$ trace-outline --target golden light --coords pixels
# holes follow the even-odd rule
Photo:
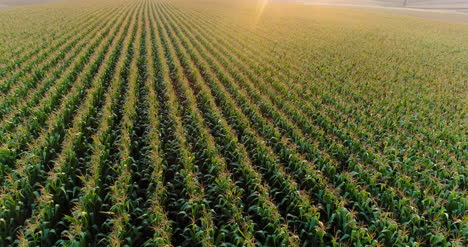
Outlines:
[[[257,24],[259,21],[267,5],[270,1],[271,0],[258,0],[257,5],[256,14],[254,23]]]

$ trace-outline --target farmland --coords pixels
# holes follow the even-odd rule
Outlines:
[[[0,246],[463,246],[468,244],[467,132],[468,24],[409,17],[353,9],[303,5],[270,1],[186,0],[67,0],[0,11]]]

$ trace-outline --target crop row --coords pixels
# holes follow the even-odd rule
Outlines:
[[[179,0],[123,0],[114,2],[102,0],[92,7],[85,1],[73,3],[80,10],[60,25],[70,27],[46,38],[47,42],[36,48],[26,44],[14,51],[16,58],[0,68],[0,161],[0,245],[37,246],[327,246],[454,246],[466,244],[468,229],[466,222],[467,203],[464,140],[458,128],[444,135],[445,127],[438,126],[433,132],[428,127],[431,120],[425,119],[417,122],[398,119],[403,110],[423,115],[429,108],[414,105],[417,85],[408,86],[407,103],[391,109],[372,99],[383,86],[367,89],[355,81],[357,75],[371,81],[373,76],[363,77],[361,68],[347,64],[346,55],[306,50],[306,36],[295,34],[296,30],[280,30],[297,36],[293,41],[226,19],[222,20],[202,4]],[[14,41],[24,39],[24,34],[5,28]],[[317,69],[303,65],[312,61],[322,64]],[[274,25],[272,21],[261,25],[267,30]],[[435,114],[430,112],[430,118],[440,122]],[[426,78],[438,77],[437,73],[429,73]],[[212,3],[220,11],[225,7]],[[399,83],[393,90],[403,90]],[[293,49],[305,49],[303,54]]]

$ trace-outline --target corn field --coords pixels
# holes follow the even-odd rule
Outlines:
[[[263,1],[191,0],[66,0],[57,2],[0,11],[0,246],[466,246],[468,242],[467,137],[468,25],[348,9]]]

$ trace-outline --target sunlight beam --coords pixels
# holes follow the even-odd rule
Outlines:
[[[257,25],[261,18],[266,7],[270,1],[271,0],[258,0],[256,14],[254,24]]]

